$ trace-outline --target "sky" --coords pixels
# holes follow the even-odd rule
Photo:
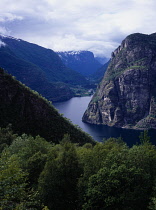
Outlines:
[[[156,0],[0,0],[0,33],[22,39],[29,42],[37,44],[55,51],[86,50],[92,51],[95,56],[110,57],[112,52],[118,47],[123,39],[128,35],[134,33],[139,33],[150,34],[156,32]]]

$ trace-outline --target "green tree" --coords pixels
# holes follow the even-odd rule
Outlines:
[[[0,159],[0,201],[1,207],[3,210],[14,209],[16,206],[18,204],[26,199],[26,188],[27,184],[26,183],[28,174],[21,169],[19,162],[18,157],[15,155],[10,156],[7,151],[4,151]]]
[[[84,205],[83,204],[83,209],[100,209],[113,210],[111,209],[118,210],[132,210],[145,209],[147,208],[146,203],[146,198],[148,190],[148,181],[149,177],[143,170],[135,167],[128,168],[125,164],[118,165],[114,163],[111,168],[105,167],[100,169],[98,173],[90,177],[86,194],[86,201]]]
[[[144,132],[141,132],[140,137],[139,135],[140,141],[142,144],[149,143],[150,143],[150,136],[148,136],[148,130],[144,130]]]
[[[89,179],[92,175],[96,174],[101,168],[105,166],[108,167],[114,163],[116,155],[119,154],[118,160],[119,158],[119,161],[124,154],[125,153],[127,153],[128,149],[128,148],[125,144],[121,139],[109,138],[111,139],[109,139],[103,143],[98,143],[93,147],[86,147],[85,145],[82,147],[78,148],[79,161],[82,166],[83,170],[83,173],[80,178],[78,183],[79,195],[79,205],[81,209],[84,202],[84,200],[86,191],[87,191]]]
[[[17,135],[13,133],[12,127],[10,123],[6,128],[0,128],[0,154],[4,148],[10,145],[17,136]]]
[[[48,152],[52,146],[51,144],[44,139],[39,136],[35,137],[29,136],[25,134],[22,135],[17,137],[13,142],[9,148],[9,150],[11,154],[15,154],[18,156],[20,163],[21,167],[28,172],[29,176],[28,177],[29,186],[36,188],[37,188],[37,185],[39,176],[43,169],[46,162]]]
[[[70,142],[70,138],[66,135],[60,145],[53,148],[48,156],[48,159],[44,169],[39,179],[39,191],[43,200],[45,205],[46,205],[51,209],[70,209],[75,209],[77,205],[78,192],[77,191],[77,184],[81,171],[79,166],[77,154],[75,146]]]

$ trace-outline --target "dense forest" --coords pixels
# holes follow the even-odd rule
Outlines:
[[[156,147],[150,143],[150,139],[146,130],[140,137],[141,143],[130,148],[120,139],[111,138],[106,141],[94,145],[87,143],[81,146],[75,143],[71,143],[70,139],[70,135],[66,134],[60,143],[56,144],[47,141],[43,138],[39,136],[34,137],[25,134],[19,135],[13,133],[10,125],[5,128],[0,128],[0,150],[1,154],[0,161],[0,210],[34,210],[38,209],[51,210],[62,210],[89,209],[124,210],[137,210],[156,209]]]
[[[86,133],[81,130],[78,126],[74,126],[69,120],[65,118],[60,114],[58,112],[54,107],[50,101],[49,101],[37,92],[32,90],[20,82],[0,68],[0,102],[1,100],[0,107],[0,127],[5,127],[9,124],[12,124],[12,128],[15,133],[21,134],[25,133],[29,135],[35,136],[39,135],[44,138],[48,141],[51,141],[57,143],[61,140],[66,133],[70,134],[71,140],[73,142],[83,144],[87,142],[90,143],[94,140]]]

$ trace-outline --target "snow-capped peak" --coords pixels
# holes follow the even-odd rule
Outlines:
[[[11,36],[5,35],[0,33],[0,38],[3,38],[1,39],[6,38],[13,39],[19,41],[20,41],[22,40]]]
[[[82,50],[78,50],[80,51],[60,51],[56,52],[59,54],[70,55],[78,55],[82,53],[82,52],[86,52]]]

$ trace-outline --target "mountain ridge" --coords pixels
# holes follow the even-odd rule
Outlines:
[[[60,101],[69,99],[74,96],[74,92],[72,91],[70,87],[79,85],[80,86],[86,85],[88,82],[83,76],[76,72],[68,68],[64,65],[59,57],[53,50],[47,49],[35,44],[11,37],[5,36],[0,35],[0,39],[2,43],[0,49],[1,56],[0,61],[0,66],[5,69],[10,73],[15,76],[22,82],[29,86],[30,88],[34,89],[42,94],[50,100],[55,101]],[[19,68],[18,63],[21,63]],[[32,75],[30,74],[32,70]]]
[[[89,76],[96,72],[96,70],[100,68],[102,65],[102,64],[98,62],[95,58],[93,53],[90,51],[81,50],[79,51],[62,51],[57,52],[57,53],[62,60],[65,65],[74,70],[78,72],[84,76],[88,77]]]

